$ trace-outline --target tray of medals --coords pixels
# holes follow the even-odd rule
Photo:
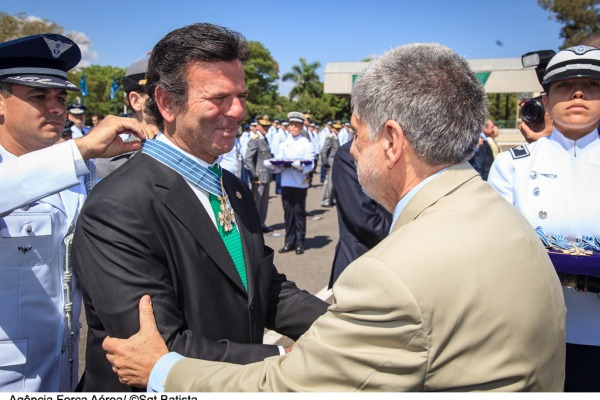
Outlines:
[[[600,236],[596,236],[582,235],[574,240],[570,241],[559,235],[545,235],[539,226],[536,230],[538,235],[546,247],[551,260],[557,272],[561,273],[572,274],[600,276]]]
[[[271,159],[269,160],[272,165],[282,166],[286,166],[291,167],[295,160],[285,160],[275,159]],[[311,160],[299,160],[302,165],[310,165],[314,162]]]

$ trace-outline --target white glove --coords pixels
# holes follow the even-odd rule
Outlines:
[[[296,160],[292,162],[292,167],[295,168],[300,171],[303,171],[304,167],[301,163],[300,160]]]
[[[272,162],[271,164],[270,160],[266,159],[268,160],[264,160],[263,163],[264,166],[269,168],[272,167]]]

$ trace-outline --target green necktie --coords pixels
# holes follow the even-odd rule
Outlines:
[[[240,277],[247,292],[248,289],[245,262],[241,238],[236,224],[233,225],[233,229],[226,233],[219,222],[219,213],[221,210],[221,205],[218,197],[209,192],[209,198],[211,206],[217,222],[217,228],[232,259]],[[208,168],[221,178],[222,173],[218,165],[216,164]]]

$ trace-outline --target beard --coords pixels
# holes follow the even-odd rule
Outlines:
[[[358,180],[364,193],[371,198],[384,207],[386,207],[379,198],[385,190],[385,177],[381,166],[377,165],[377,158],[375,154],[376,146],[371,146],[360,156],[360,162],[356,162]]]

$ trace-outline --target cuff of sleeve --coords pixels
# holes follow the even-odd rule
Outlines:
[[[169,352],[171,353],[166,354],[160,358],[153,368],[150,375],[147,388],[147,392],[164,392],[164,388],[169,372],[176,362],[185,357],[179,354],[174,352]]]
[[[71,149],[72,151],[75,168],[76,175],[79,177],[85,175],[89,173],[89,171],[81,154],[77,146],[76,145],[74,140],[67,141],[71,144]]]
[[[285,349],[283,346],[277,346],[279,350],[279,355],[281,356],[286,354]]]

